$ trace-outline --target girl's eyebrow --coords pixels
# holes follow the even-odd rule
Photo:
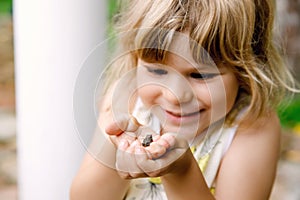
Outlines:
[[[196,68],[195,66],[195,69],[202,70],[213,70],[217,72],[219,72],[219,66],[218,68],[216,64],[212,65],[208,64],[204,64],[200,66],[198,64]]]
[[[158,62],[148,63],[150,62],[146,62],[142,61],[144,62],[140,62],[139,66],[140,65],[147,67],[167,67],[169,66]]]
[[[171,67],[165,64],[159,63],[150,63],[145,66],[154,67],[165,67],[163,68]]]
[[[213,70],[217,72],[219,71],[219,69],[217,65],[215,64],[203,63],[199,63],[193,62],[195,63],[190,63],[190,65],[194,68],[192,69],[199,70],[211,70],[209,71]]]
[[[209,64],[199,64],[195,62],[193,63],[188,64],[193,67],[190,67],[191,70],[196,70],[198,71],[207,70],[211,71],[212,70],[216,73],[220,72],[220,70],[217,66],[216,64],[211,65]],[[147,67],[157,67],[166,68],[170,67],[169,65],[161,63],[162,62],[147,62],[143,61],[139,63],[141,64],[140,65]]]

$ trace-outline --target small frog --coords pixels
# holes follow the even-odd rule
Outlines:
[[[142,145],[145,147],[149,146],[152,141],[153,143],[153,139],[151,134],[148,135],[147,134],[142,143]]]

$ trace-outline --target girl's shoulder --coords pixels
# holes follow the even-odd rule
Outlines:
[[[245,120],[240,123],[237,130],[237,136],[240,135],[246,135],[251,134],[249,135],[263,134],[267,136],[269,132],[274,137],[275,135],[279,136],[281,132],[281,130],[280,121],[276,112],[275,111],[271,111],[258,118],[250,120]]]
[[[254,169],[260,165],[257,163],[263,163],[267,162],[268,164],[273,163],[273,166],[277,161],[280,150],[280,146],[281,130],[280,121],[276,113],[277,112],[272,111],[257,119],[250,122],[245,121],[240,124],[237,129],[236,133],[228,152],[225,156],[225,160],[232,160],[229,162],[233,163],[242,161],[245,161],[241,163],[249,163],[249,168],[253,167]],[[254,164],[255,166],[251,166]]]

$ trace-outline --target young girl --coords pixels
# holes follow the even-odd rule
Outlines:
[[[266,200],[270,195],[275,175],[280,143],[280,125],[274,109],[286,92],[294,88],[293,79],[281,59],[273,44],[272,36],[274,13],[274,0],[131,0],[126,3],[118,19],[119,43],[119,55],[106,72],[107,85],[101,103],[99,118],[99,129],[76,177],[71,188],[71,199],[181,199],[195,199]]]

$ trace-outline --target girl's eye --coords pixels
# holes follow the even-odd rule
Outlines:
[[[216,76],[217,76],[217,74],[209,73],[192,73],[190,74],[191,78],[203,80],[205,80],[213,78]]]
[[[152,73],[156,75],[164,75],[168,73],[166,70],[162,69],[155,69],[149,68],[147,67],[148,72]]]

